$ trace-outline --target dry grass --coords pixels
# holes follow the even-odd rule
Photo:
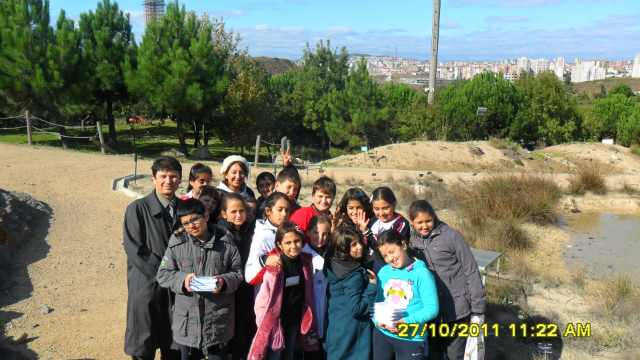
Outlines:
[[[636,187],[630,185],[626,182],[623,183],[622,191],[624,194],[631,195],[635,195],[638,191]]]
[[[509,149],[517,153],[521,150],[517,143],[512,142],[508,142],[505,140],[495,137],[490,137],[488,144],[492,147],[502,150]]]
[[[633,280],[628,274],[623,273],[615,277],[609,277],[596,285],[596,294],[599,300],[597,311],[598,314],[606,318],[623,315],[618,310],[622,308],[627,310],[630,304],[633,308],[633,302],[629,304],[630,300],[640,300],[640,299],[633,299],[635,290]],[[636,304],[640,309],[640,301]]]
[[[593,193],[602,195],[606,194],[607,190],[605,182],[605,179],[609,172],[605,165],[597,161],[592,161],[590,162],[584,162],[576,166],[576,172],[574,176],[570,181],[569,192],[572,195],[582,195],[589,191]]]

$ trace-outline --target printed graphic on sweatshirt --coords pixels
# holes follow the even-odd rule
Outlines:
[[[385,285],[383,294],[386,302],[394,306],[394,308],[402,309],[406,309],[414,295],[412,288],[413,281],[409,281],[398,279],[389,279]]]

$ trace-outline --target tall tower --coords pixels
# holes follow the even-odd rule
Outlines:
[[[144,22],[145,28],[148,23],[153,19],[160,20],[161,16],[164,15],[165,8],[165,4],[164,0],[143,0],[144,12]]]

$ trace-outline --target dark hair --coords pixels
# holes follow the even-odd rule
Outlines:
[[[243,195],[235,193],[236,192],[231,192],[229,193],[225,193],[222,197],[220,208],[221,211],[226,211],[228,207],[230,202],[235,201],[240,201],[246,209],[245,197]]]
[[[361,202],[364,206],[364,211],[367,219],[371,219],[375,217],[374,216],[371,203],[364,190],[357,188],[352,188],[346,191],[337,208],[337,212],[343,214],[347,214],[347,208],[348,202],[352,200]],[[345,216],[345,224],[352,226],[354,225],[352,221],[349,216]]]
[[[331,257],[336,260],[348,260],[357,261],[362,260],[353,258],[350,254],[351,250],[351,244],[355,241],[360,242],[363,246],[363,257],[364,259],[370,250],[364,241],[364,235],[358,230],[350,227],[340,226],[331,236],[329,243],[329,253]]]
[[[302,233],[302,229],[294,222],[290,221],[286,221],[278,226],[275,236],[275,243],[279,251],[281,252],[279,244],[281,244],[284,237],[287,233],[293,232],[297,234],[303,244],[305,244],[305,240]]]
[[[319,214],[312,217],[309,221],[307,228],[307,230],[310,230],[315,227],[319,224],[327,224],[331,227],[331,220],[328,216],[323,214]]]
[[[172,157],[166,156],[162,156],[157,158],[154,162],[152,166],[152,174],[155,178],[157,171],[177,171],[182,177],[182,166],[180,162],[176,159]]]
[[[289,203],[291,202],[290,201],[288,197],[283,193],[277,192],[273,192],[265,201],[265,210],[263,216],[263,220],[266,220],[268,217],[266,210],[267,208],[271,210],[276,204],[279,199],[284,199]]]
[[[258,206],[258,202],[256,198],[251,196],[245,196],[244,199],[245,203],[251,203],[256,205],[256,207]]]
[[[316,191],[321,191],[326,194],[332,194],[335,198],[337,190],[335,182],[327,176],[322,176],[314,182],[312,191],[312,195],[315,195]]]
[[[432,216],[434,220],[434,222],[438,222],[439,220],[433,208],[430,203],[425,200],[419,200],[412,203],[409,212],[409,216],[412,221],[416,218],[419,214],[424,213],[428,214]]]
[[[276,180],[275,176],[271,173],[267,171],[266,171],[259,174],[256,179],[256,186],[258,186],[260,182],[265,181],[269,181],[275,184]]]
[[[290,169],[288,168],[279,172],[277,178],[277,182],[281,184],[285,182],[290,181],[300,185],[301,182],[299,176],[298,172],[294,169]]]
[[[371,201],[376,201],[381,200],[385,201],[390,204],[394,204],[398,202],[393,192],[390,188],[386,187],[380,187],[378,188],[377,188],[373,191]]]
[[[210,215],[210,222],[216,222],[220,214],[221,202],[221,196],[219,191],[215,187],[211,186],[203,186],[198,189],[194,194],[194,198],[200,199],[204,196],[208,196],[212,198],[216,203],[216,207]]]
[[[402,248],[404,242],[407,246],[407,252],[410,257],[414,257],[416,255],[409,242],[404,236],[395,230],[390,229],[381,233],[377,240],[377,244],[373,247],[375,252],[382,258],[379,248],[384,245],[395,244]]]
[[[204,216],[206,212],[206,209],[204,205],[201,201],[192,198],[181,202],[177,209],[176,215],[178,218],[190,215],[200,215]]]
[[[213,179],[213,175],[212,171],[209,166],[205,165],[201,163],[197,163],[193,166],[192,166],[189,174],[189,184],[186,191],[189,192],[193,189],[193,187],[190,183],[192,181],[196,181],[199,175],[202,174],[207,174],[211,176]]]

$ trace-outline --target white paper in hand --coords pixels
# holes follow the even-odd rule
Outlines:
[[[218,279],[214,279],[211,277],[195,277],[190,279],[190,286],[193,292],[213,292],[217,290],[218,286]]]

